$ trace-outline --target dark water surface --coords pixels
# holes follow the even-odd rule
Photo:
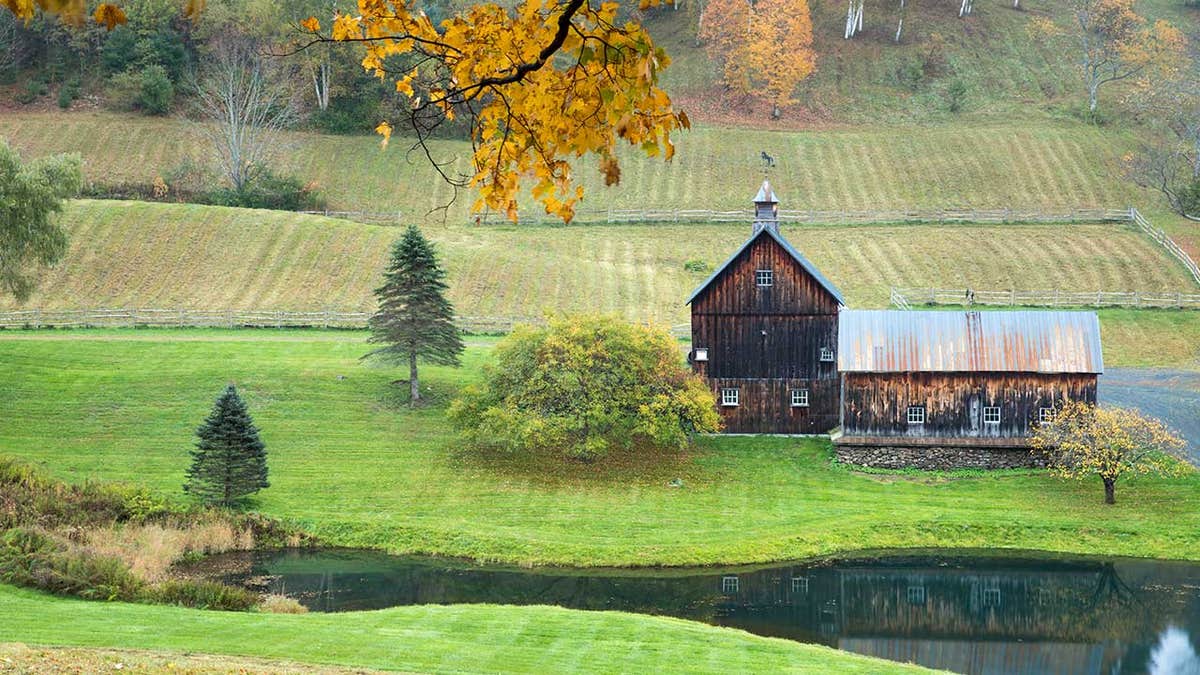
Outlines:
[[[966,673],[1154,673],[1158,675],[1200,675],[1200,564],[1145,560],[1054,557],[1020,557],[922,553],[785,565],[767,568],[630,570],[521,569],[482,567],[441,559],[398,557],[371,551],[328,549],[231,554],[207,560],[205,567],[225,580],[293,597],[314,611],[335,612],[420,604],[485,603],[524,605],[542,604],[589,610],[613,610],[678,617],[870,655]]]

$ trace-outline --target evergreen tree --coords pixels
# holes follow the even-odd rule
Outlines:
[[[369,353],[363,358],[374,357],[392,363],[408,363],[410,371],[410,404],[415,405],[420,399],[417,359],[441,365],[458,366],[464,346],[453,320],[453,307],[444,295],[448,285],[444,282],[445,272],[438,265],[433,248],[417,227],[410,225],[401,239],[394,244],[384,284],[374,292],[379,301],[379,308],[369,321],[372,334],[368,342],[386,345]]]
[[[209,503],[218,503],[228,506],[242,498],[269,486],[267,478],[266,451],[244,403],[232,383],[217,400],[212,412],[196,432],[199,440],[191,454],[193,463],[186,473],[185,491]]]

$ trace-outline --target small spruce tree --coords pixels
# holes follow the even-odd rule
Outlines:
[[[229,506],[244,497],[268,487],[265,445],[260,439],[245,404],[231,383],[217,400],[211,413],[196,433],[199,439],[191,453],[192,463],[186,474],[187,479],[184,490],[206,502]]]
[[[363,356],[397,364],[408,363],[410,372],[410,405],[415,405],[420,399],[417,359],[441,365],[458,366],[464,346],[460,335],[453,321],[453,307],[444,295],[448,285],[444,282],[445,272],[438,265],[433,248],[417,227],[410,225],[401,239],[394,244],[384,284],[374,291],[380,306],[368,322],[372,333],[368,342],[385,345]]]

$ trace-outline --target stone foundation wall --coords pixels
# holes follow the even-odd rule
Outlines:
[[[942,470],[968,468],[989,469],[1043,467],[1047,465],[1044,458],[1033,455],[1028,448],[991,448],[946,446],[928,447],[836,445],[835,454],[838,462],[879,468],[894,469],[913,468],[927,470]]]

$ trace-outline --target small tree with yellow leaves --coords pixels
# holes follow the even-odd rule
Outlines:
[[[1047,457],[1052,471],[1063,477],[1081,479],[1091,476],[1099,476],[1105,486],[1105,504],[1115,504],[1115,483],[1124,475],[1151,474],[1170,476],[1180,475],[1190,470],[1183,451],[1187,444],[1172,432],[1159,420],[1147,417],[1135,410],[1120,408],[1102,408],[1082,402],[1069,402],[1055,412],[1053,420],[1037,424],[1031,441],[1035,452]]]

